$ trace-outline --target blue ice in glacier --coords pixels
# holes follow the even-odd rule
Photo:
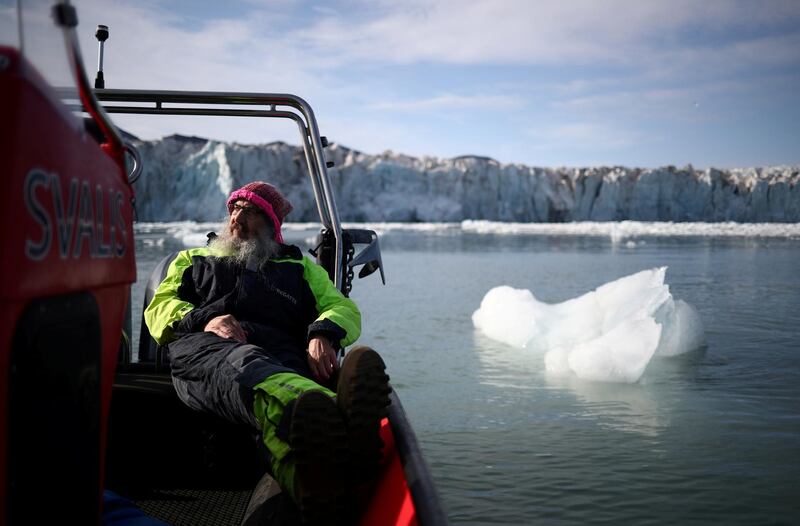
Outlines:
[[[608,382],[629,383],[637,382],[654,356],[675,356],[698,348],[705,344],[703,324],[696,310],[686,302],[673,299],[665,282],[666,267],[659,267],[630,275],[605,284],[592,291],[561,303],[553,304],[538,301],[531,291],[502,286],[491,289],[472,316],[474,326],[490,338],[513,346],[543,353],[546,370],[554,374],[573,374],[583,379]]]

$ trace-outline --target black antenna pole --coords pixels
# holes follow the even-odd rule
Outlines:
[[[97,75],[95,81],[95,89],[103,89],[105,86],[103,72],[103,64],[104,42],[108,39],[109,35],[108,27],[105,25],[98,25],[95,36],[99,42],[98,67]]]

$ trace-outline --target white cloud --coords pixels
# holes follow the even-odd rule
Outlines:
[[[634,1],[630,0],[535,2],[524,0],[342,0],[316,5],[287,0],[247,0],[233,11],[247,16],[203,20],[199,14],[177,15],[166,0],[84,0],[78,3],[80,30],[87,68],[93,70],[97,45],[92,34],[97,23],[109,24],[112,36],[106,47],[106,78],[108,87],[298,93],[312,104],[324,129],[338,131],[333,140],[351,137],[348,146],[375,151],[408,147],[439,155],[449,148],[438,135],[456,135],[465,149],[490,143],[492,138],[478,135],[487,128],[507,130],[502,144],[529,140],[524,128],[534,121],[541,127],[531,133],[545,145],[558,146],[566,152],[571,144],[600,158],[603,148],[636,151],[639,143],[648,140],[638,126],[688,117],[710,108],[703,97],[759,90],[767,79],[787,78],[787,69],[798,71],[800,36],[792,33],[800,20],[800,2],[717,0]],[[256,122],[242,120],[224,129],[192,122],[175,127],[171,118],[147,126],[148,137],[178,131],[241,141],[267,140]],[[470,110],[507,109],[493,126],[452,126],[446,134],[385,118],[392,111],[425,112],[459,123],[459,116],[479,118],[482,125],[493,123]],[[458,83],[438,76],[456,72]],[[297,143],[292,129],[282,139]],[[423,75],[412,66],[420,64],[428,66]],[[437,72],[437,64],[458,65]],[[475,142],[463,142],[467,128]],[[408,78],[398,78],[400,70],[410,73]]]
[[[481,95],[467,96],[452,94],[446,94],[429,98],[410,100],[386,101],[370,104],[370,109],[387,110],[431,110],[454,109],[487,108],[511,108],[523,106],[526,102],[519,97],[509,96]]]
[[[113,34],[107,46],[108,77],[113,72],[128,86],[151,87],[156,83],[187,89],[190,83],[201,83],[207,89],[232,89],[238,86],[270,86],[274,89],[315,90],[318,74],[346,75],[344,68],[369,64],[381,65],[422,63],[538,65],[621,65],[634,68],[628,73],[658,79],[717,73],[762,65],[783,66],[799,63],[800,36],[792,34],[752,38],[736,37],[723,44],[699,46],[682,43],[680,31],[719,33],[726,27],[770,25],[782,20],[800,20],[800,2],[769,2],[757,10],[748,2],[679,0],[672,2],[643,2],[627,0],[552,2],[469,0],[353,2],[309,9],[308,17],[295,17],[287,12],[293,2],[266,3],[250,0],[252,12],[239,20],[210,20],[189,29],[177,15],[154,3],[115,2],[113,10],[100,0],[88,0],[79,6],[87,56],[94,55],[96,45],[91,36],[93,24],[107,23]],[[292,23],[274,24],[276,18]]]
[[[630,0],[578,0],[567,2],[531,2],[527,0],[442,0],[435,2],[421,1],[383,2],[381,10],[371,17],[353,17],[349,12],[334,13],[297,32],[296,36],[308,45],[310,50],[333,52],[340,61],[386,61],[405,64],[422,61],[466,64],[485,63],[536,64],[570,63],[589,64],[599,60],[622,64],[646,62],[650,54],[666,48],[690,47],[679,39],[670,39],[677,30],[718,33],[731,28],[747,29],[800,18],[800,4],[789,1],[754,5],[749,2],[676,0],[671,2],[645,2]],[[769,51],[780,51],[782,44],[765,42]]]
[[[285,48],[270,35],[264,35],[264,23],[258,17],[236,20],[228,19],[210,20],[199,26],[188,27],[174,14],[148,4],[118,3],[110,10],[106,2],[91,0],[82,3],[79,8],[82,47],[88,64],[93,64],[97,46],[92,29],[95,24],[102,23],[109,25],[111,36],[106,44],[105,65],[107,86],[149,89],[217,90],[238,91],[284,91],[304,85],[314,86],[313,78],[299,59],[296,67],[290,67],[295,50]]]
[[[664,124],[671,122],[717,122],[733,115],[734,105],[738,107],[739,115],[747,110],[742,107],[744,100],[751,104],[755,101],[773,98],[782,93],[787,94],[800,78],[800,73],[757,76],[753,78],[736,78],[732,80],[714,80],[696,79],[684,86],[668,88],[642,82],[632,83],[620,81],[615,89],[603,84],[602,90],[592,90],[589,84],[582,88],[583,94],[574,96],[570,90],[565,90],[562,97],[552,103],[552,107],[558,114],[567,118],[572,115],[588,117],[614,116],[616,120],[623,119],[630,123],[648,121]]]
[[[640,141],[643,137],[636,132],[626,129],[616,128],[609,123],[593,122],[586,121],[584,122],[574,122],[530,130],[529,134],[537,140],[542,148],[557,145],[572,144],[575,150],[586,151],[596,151],[608,149],[619,149],[633,145]]]

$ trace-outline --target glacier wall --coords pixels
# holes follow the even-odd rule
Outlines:
[[[417,158],[391,153],[368,155],[333,144],[326,149],[327,158],[336,164],[328,171],[336,194],[338,208],[344,221],[454,222],[469,219],[523,222],[615,221],[800,222],[800,166],[791,166],[722,170],[666,167],[655,169],[613,167],[571,168],[547,168],[499,163],[489,158],[465,156],[451,159]],[[260,179],[272,182],[286,194],[295,207],[288,221],[319,221],[302,149],[282,143],[239,145],[192,137],[172,136],[156,141],[136,141],[143,160],[143,175],[135,185],[139,221],[218,221],[226,215],[224,200],[232,190],[250,181]]]

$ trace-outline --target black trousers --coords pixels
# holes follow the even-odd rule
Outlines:
[[[259,431],[253,412],[253,388],[269,376],[284,372],[290,372],[310,377],[310,370],[305,359],[305,352],[294,349],[268,349],[221,337],[211,332],[199,332],[187,334],[168,344],[168,351],[172,369],[173,383],[180,399],[192,409],[212,413],[232,422],[250,425]]]

